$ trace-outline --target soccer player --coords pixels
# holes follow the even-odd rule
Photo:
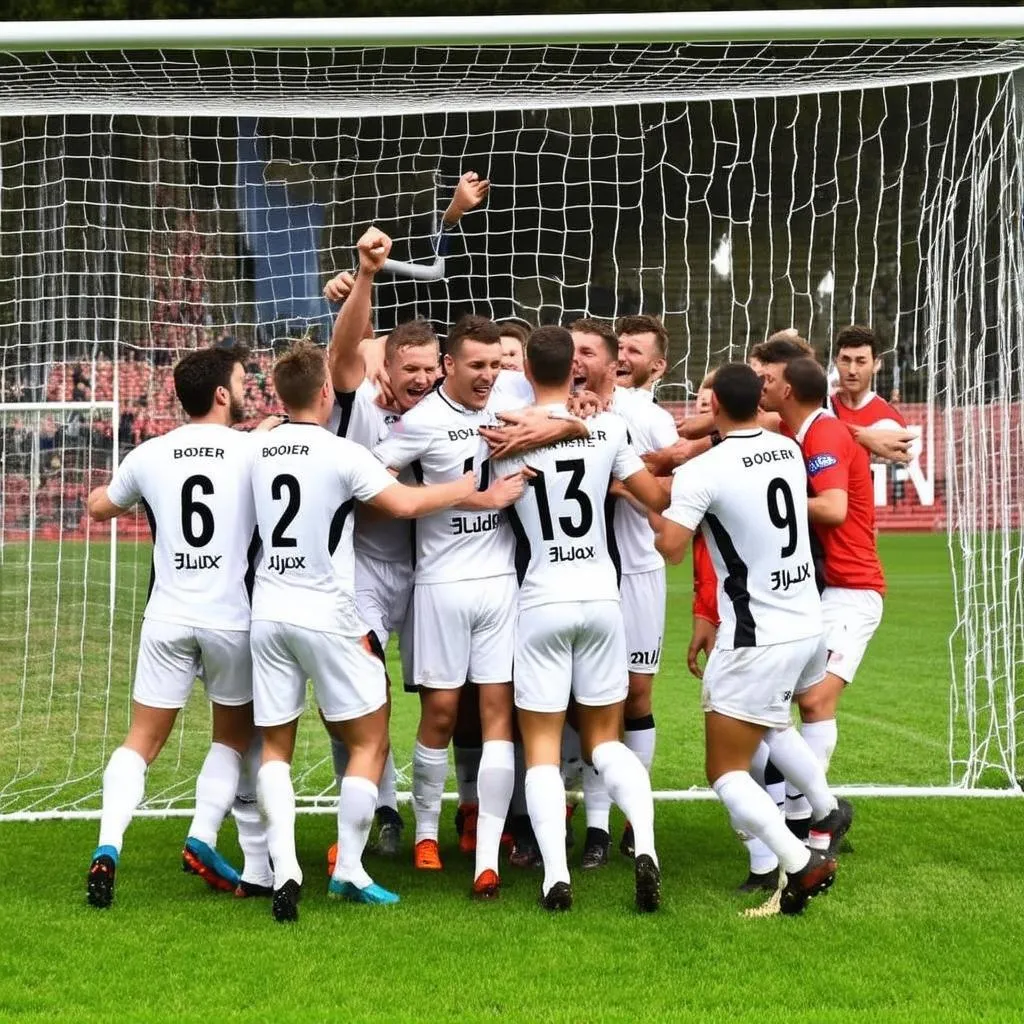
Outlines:
[[[263,734],[263,761],[258,778],[259,803],[267,820],[270,854],[274,867],[273,917],[279,921],[295,920],[303,876],[294,847],[295,800],[290,771],[299,717],[305,705],[306,679],[312,680],[320,713],[330,733],[343,741],[350,755],[338,800],[338,857],[328,891],[359,903],[396,903],[399,897],[374,883],[363,867],[362,858],[377,803],[379,782],[388,751],[387,690],[382,649],[359,615],[355,594],[352,509],[359,500],[388,515],[405,518],[429,514],[466,498],[473,486],[470,472],[437,487],[407,487],[395,481],[363,447],[319,429],[329,418],[335,401],[323,351],[308,340],[297,343],[274,364],[274,388],[289,417],[254,453],[252,488],[261,536],[266,538],[254,585],[251,636],[255,720]]]
[[[648,315],[623,316],[615,321],[614,329],[618,340],[618,356],[617,383],[623,387],[636,389],[639,394],[653,399],[655,385],[666,373],[669,336],[660,318]]]
[[[359,271],[336,318],[328,360],[336,402],[327,428],[369,450],[386,437],[392,425],[430,391],[437,377],[439,357],[438,342],[431,326],[424,320],[405,321],[390,332],[384,344],[384,356],[393,398],[385,407],[379,403],[377,389],[368,381],[361,343],[371,314],[373,281],[391,251],[391,238],[372,226],[358,240]],[[358,507],[355,518],[356,593],[362,617],[384,649],[392,634],[398,635],[406,686],[411,685],[411,638],[407,624],[412,588],[412,551],[410,526]],[[380,783],[377,849],[391,856],[398,850],[403,822],[398,812],[393,755],[389,754]],[[331,738],[332,755],[339,786],[346,770],[347,751],[339,739]],[[343,284],[335,279],[324,290],[333,295],[343,294]],[[403,483],[414,484],[411,473],[401,478]],[[334,849],[328,853],[329,864],[337,857]]]
[[[88,903],[102,909],[113,901],[115,876],[125,832],[143,795],[147,768],[161,751],[197,677],[201,677],[212,704],[212,744],[196,784],[196,808],[184,853],[186,862],[217,888],[233,889],[241,880],[215,849],[217,833],[241,786],[244,757],[254,738],[249,633],[250,604],[246,580],[255,539],[250,473],[254,437],[229,428],[243,420],[245,349],[208,348],[185,355],[173,369],[175,392],[190,422],[162,436],[147,440],[124,458],[109,485],[95,488],[88,498],[89,516],[98,523],[114,518],[142,501],[154,540],[152,580],[140,637],[129,732],[122,745],[114,751],[104,773],[100,830],[87,881]],[[260,824],[244,814],[238,825],[247,863],[243,878],[257,888],[270,884],[265,845],[259,866]]]
[[[811,496],[807,503],[814,532],[822,548],[825,587],[821,599],[828,657],[827,673],[821,682],[799,695],[803,736],[827,772],[837,741],[836,711],[845,686],[851,683],[882,616],[885,579],[877,551],[872,483],[867,453],[853,441],[846,427],[823,409],[828,387],[825,370],[813,359],[802,358],[768,368],[762,400],[765,408],[780,413],[786,431],[799,443],[805,464]],[[798,835],[806,829],[811,810],[797,791],[787,793],[787,816]]]
[[[824,678],[825,658],[820,603],[812,569],[804,466],[796,442],[758,427],[761,381],[749,366],[736,363],[718,369],[713,384],[713,410],[722,442],[677,470],[672,484],[672,502],[657,533],[658,550],[672,563],[680,562],[696,528],[702,528],[719,578],[718,609],[722,622],[703,678],[707,778],[729,812],[734,829],[758,836],[777,856],[788,877],[779,902],[783,914],[799,913],[811,897],[831,886],[836,868],[834,851],[849,809],[831,794],[819,762],[789,720],[791,699]],[[770,797],[750,776],[751,761],[763,738],[776,764],[810,799],[815,816],[808,847],[790,832]]]
[[[906,421],[900,412],[874,392],[871,387],[873,378],[880,368],[881,361],[876,337],[872,329],[852,324],[842,329],[836,337],[835,367],[838,372],[838,387],[831,399],[832,408],[839,420],[861,427],[906,428]]]
[[[413,802],[416,821],[415,864],[420,871],[442,869],[437,840],[441,798],[447,773],[447,749],[453,734],[461,689],[466,682],[477,684],[483,740],[477,783],[479,803],[473,895],[485,900],[499,895],[498,849],[513,787],[512,698],[511,688],[516,588],[512,536],[501,510],[517,498],[523,487],[522,474],[490,480],[489,465],[482,464],[480,489],[454,513],[430,515],[417,523],[415,584],[413,597],[414,681],[420,692],[421,714],[414,755]],[[444,382],[399,421],[374,452],[385,465],[399,471],[411,466],[425,484],[454,479],[478,462],[482,444],[477,428],[498,423],[497,412],[523,406],[521,401],[491,394],[501,366],[500,330],[483,317],[465,316],[448,333]],[[584,435],[587,428],[565,423],[557,427],[558,436]]]
[[[503,321],[498,324],[501,335],[502,361],[502,369],[521,373],[524,369],[524,352],[529,334],[522,324],[515,321]]]
[[[560,443],[493,466],[494,473],[526,472],[529,486],[508,511],[518,543],[517,564],[525,566],[519,595],[515,673],[515,701],[525,749],[527,807],[545,866],[540,903],[548,910],[568,910],[573,900],[565,847],[565,793],[561,771],[563,726],[570,696],[575,697],[583,755],[633,824],[635,851],[635,897],[638,910],[653,911],[660,905],[660,875],[654,845],[653,804],[648,773],[634,753],[618,740],[628,687],[625,632],[603,512],[610,477],[622,482],[636,500],[661,510],[668,496],[628,444],[626,423],[619,417],[604,413],[589,420],[589,436]],[[532,332],[527,348],[527,370],[540,406],[566,413],[575,351],[572,335],[561,327],[544,327]]]
[[[636,505],[629,494],[613,484],[614,505],[613,538],[621,571],[620,592],[625,626],[630,687],[625,709],[625,742],[649,772],[654,755],[656,732],[652,706],[653,679],[659,667],[664,628],[666,592],[665,563],[656,550],[646,508]],[[640,456],[675,444],[678,438],[671,414],[616,383],[620,367],[620,340],[607,324],[585,318],[570,325],[575,347],[574,383],[591,391],[626,422],[632,447]],[[610,795],[592,768],[583,771],[587,830],[582,863],[588,870],[608,863]],[[627,823],[620,845],[623,854],[632,855],[632,831]]]

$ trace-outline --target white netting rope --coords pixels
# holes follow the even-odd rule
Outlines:
[[[400,259],[432,261],[436,222],[461,171],[472,168],[492,178],[492,195],[451,240],[444,282],[383,281],[375,293],[381,330],[417,312],[444,326],[465,309],[537,323],[644,311],[663,316],[672,338],[672,370],[661,397],[686,398],[711,366],[739,356],[773,329],[794,324],[825,354],[839,325],[867,320],[887,345],[879,389],[885,395],[898,378],[905,410],[926,441],[916,474],[886,478],[886,493],[899,513],[949,526],[957,583],[948,768],[913,782],[1004,783],[1016,773],[1017,679],[1024,661],[1020,539],[1022,444],[1020,103],[1010,74],[947,80],[1017,66],[1024,43],[841,44],[639,46],[411,49],[398,77],[395,51],[122,55],[0,57],[0,403],[118,402],[121,450],[178,423],[169,369],[179,351],[232,337],[254,348],[247,402],[251,418],[274,407],[266,377],[275,340],[331,322],[318,290],[330,273],[351,265],[354,239],[372,221],[391,233]],[[0,812],[94,807],[102,766],[126,722],[137,631],[149,581],[145,522],[124,523],[110,617],[110,546],[72,517],[81,486],[76,461],[107,472],[112,443],[93,427],[69,441],[70,409],[53,407],[53,436],[77,454],[61,460],[45,527],[38,520],[40,482],[12,456],[26,443],[25,412],[0,411],[2,438],[0,656],[7,684],[0,688]],[[208,738],[201,701],[151,772],[148,807],[186,803]],[[326,793],[332,783],[322,736],[310,728],[301,734],[295,776],[305,797]],[[398,759],[406,762],[410,737],[396,736]],[[936,680],[936,701],[945,699],[947,680]],[[82,114],[100,97],[105,114]]]

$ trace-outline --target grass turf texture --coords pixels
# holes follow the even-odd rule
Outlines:
[[[97,808],[103,766],[127,730],[137,637],[149,579],[149,545],[120,545],[116,610],[112,628],[108,610],[109,548],[99,544],[37,544],[29,574],[27,547],[8,544],[0,561],[0,729],[0,812],[53,807]],[[944,537],[929,535],[882,535],[880,543],[890,585],[883,622],[842,708],[840,742],[831,773],[836,782],[948,785],[949,662],[947,640],[953,623],[953,601]],[[685,669],[685,652],[690,632],[691,569],[688,562],[671,570],[665,648],[655,693],[655,712],[659,730],[653,780],[656,789],[683,789],[704,784],[700,685]],[[198,686],[178,728],[148,775],[147,799],[155,805],[192,802],[194,777],[207,750],[209,710]],[[295,774],[299,794],[333,793],[333,781],[326,735],[314,716],[308,714],[299,729]],[[395,688],[391,737],[403,787],[407,789],[418,710],[417,699]],[[392,677],[399,681],[400,671],[391,648]]]
[[[737,911],[753,902],[730,891],[745,875],[745,857],[717,804],[661,804],[656,812],[666,900],[662,913],[646,919],[632,913],[630,865],[614,852],[611,867],[593,876],[575,871],[577,906],[567,915],[551,919],[535,906],[540,875],[506,869],[504,897],[494,906],[470,903],[471,864],[455,850],[449,806],[442,835],[446,872],[417,877],[408,861],[367,860],[372,874],[404,897],[396,908],[353,907],[327,901],[323,855],[334,834],[333,816],[300,817],[297,836],[308,883],[297,927],[276,926],[265,901],[233,901],[178,871],[185,821],[138,820],[128,832],[113,909],[99,913],[84,905],[84,877],[97,832],[95,822],[0,823],[0,876],[9,880],[0,920],[0,1020],[219,1020],[416,1019],[795,1021],[1024,1019],[1014,943],[1023,906],[1014,840],[1022,810],[1016,801],[860,800],[853,838],[858,853],[843,858],[835,891],[813,902],[803,919],[744,920]],[[96,792],[103,756],[124,732],[132,655],[132,594],[140,614],[149,570],[145,547],[123,551],[115,645],[108,679],[105,551],[95,547],[86,575],[82,549],[65,546],[58,589],[53,548],[35,552],[34,612],[26,617],[18,550],[8,547],[0,578],[0,723],[0,792],[8,810],[32,800],[27,788],[73,777],[60,794]],[[942,538],[886,536],[881,545],[892,587],[882,628],[844,705],[835,780],[912,783],[947,782],[948,647],[952,600]],[[672,572],[665,660],[655,695],[659,734],[654,783],[660,789],[701,783],[699,687],[681,664],[688,635],[689,575],[686,566]],[[185,795],[206,745],[206,710],[197,698],[153,774],[149,791]],[[329,786],[325,737],[312,718],[300,732],[306,789]],[[397,693],[393,728],[399,765],[407,764],[416,713],[415,699]],[[220,845],[229,858],[239,856],[230,824]]]

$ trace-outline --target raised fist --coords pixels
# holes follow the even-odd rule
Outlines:
[[[392,242],[388,236],[375,227],[371,226],[364,233],[357,242],[360,270],[373,275],[382,268],[391,250]]]
[[[333,303],[340,303],[345,301],[352,289],[354,282],[354,277],[350,272],[346,271],[338,274],[327,282],[323,290],[323,296]]]
[[[473,171],[468,171],[462,175],[456,188],[451,204],[460,215],[466,214],[479,206],[486,198],[489,191],[489,181],[481,178]]]

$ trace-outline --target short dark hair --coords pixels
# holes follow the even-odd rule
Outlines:
[[[273,384],[279,399],[287,409],[306,409],[311,406],[317,393],[322,387],[327,377],[327,369],[324,350],[311,340],[302,339],[293,343],[287,351],[275,361],[272,372]]]
[[[466,314],[461,317],[449,331],[445,347],[445,352],[454,358],[458,355],[465,340],[471,340],[486,344],[499,344],[501,335],[498,325],[487,317],[471,314]]]
[[[750,352],[750,357],[755,358],[765,364],[787,363],[791,360],[815,356],[812,347],[803,339],[797,336],[775,334],[767,341],[755,345]]]
[[[501,337],[513,337],[518,340],[525,350],[530,334],[529,329],[523,324],[519,322],[510,320],[498,322],[499,329]]]
[[[712,386],[713,392],[725,414],[734,422],[744,422],[752,419],[756,416],[762,393],[762,381],[747,363],[729,363],[717,369]]]
[[[390,360],[395,357],[400,349],[407,347],[417,347],[438,344],[438,339],[432,326],[426,319],[418,318],[398,324],[387,336],[385,343],[385,358]]]
[[[532,378],[538,385],[552,387],[565,384],[571,377],[574,354],[574,345],[571,333],[565,328],[557,326],[543,326],[531,332],[526,348],[526,358]]]
[[[220,386],[230,390],[231,378],[235,364],[241,364],[244,368],[249,358],[249,350],[243,346],[236,345],[230,349],[217,347],[205,348],[190,352],[178,361],[173,370],[174,385],[177,397],[187,415],[193,417],[206,416],[213,407],[216,389]]]
[[[870,347],[873,359],[877,359],[879,354],[879,346],[874,332],[871,328],[860,325],[851,325],[841,329],[837,336],[835,347],[837,352],[844,348],[857,348],[866,346]]]
[[[653,315],[642,314],[621,317],[615,321],[614,329],[617,336],[651,333],[655,336],[655,346],[660,357],[665,358],[668,352],[669,344],[669,335],[661,319]]]
[[[785,364],[783,371],[783,379],[791,388],[795,399],[801,403],[815,403],[823,405],[828,396],[828,379],[824,368],[813,358],[805,357],[792,360]]]
[[[581,318],[570,323],[568,328],[570,332],[574,332],[590,334],[600,337],[606,348],[608,354],[612,360],[618,361],[618,338],[611,324],[605,321],[589,318]]]

